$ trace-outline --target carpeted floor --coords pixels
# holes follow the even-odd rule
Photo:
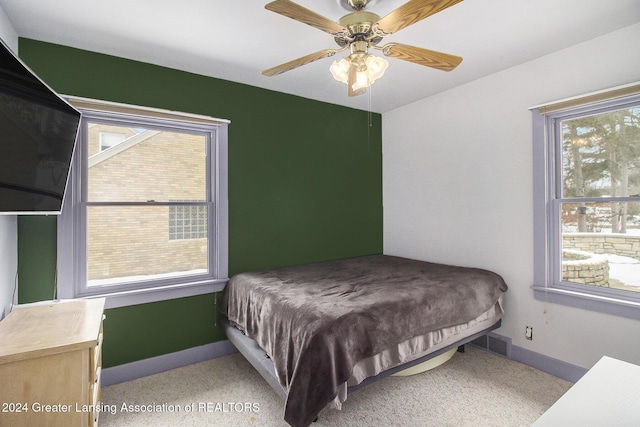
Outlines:
[[[466,353],[458,353],[447,363],[430,371],[409,377],[388,377],[349,395],[341,411],[326,408],[312,427],[403,426],[495,426],[503,427],[528,426],[570,388],[571,383],[524,365],[468,345]],[[159,374],[103,388],[100,427],[151,426],[265,426],[284,427],[288,425],[282,419],[283,403],[263,379],[239,353]]]

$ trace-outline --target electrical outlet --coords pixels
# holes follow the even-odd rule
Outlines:
[[[533,328],[530,326],[525,326],[525,338],[528,340],[532,340],[533,338]]]

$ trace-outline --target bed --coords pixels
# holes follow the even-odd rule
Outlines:
[[[488,270],[431,263],[386,255],[374,255],[264,271],[238,274],[232,277],[224,291],[220,308],[226,318],[225,329],[230,340],[285,400],[284,420],[294,427],[305,427],[311,424],[322,409],[329,405],[339,408],[349,393],[377,379],[400,371],[458,346],[499,327],[502,315],[502,297],[508,286],[500,276]]]

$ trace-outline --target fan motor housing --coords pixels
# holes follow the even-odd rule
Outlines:
[[[338,45],[343,47],[349,44],[354,40],[365,40],[375,45],[383,38],[379,37],[373,37],[374,34],[372,30],[373,25],[381,19],[376,13],[361,11],[347,14],[341,18],[338,22],[341,26],[345,27],[348,31],[348,37],[336,37],[335,40]]]
[[[338,23],[349,30],[350,35],[368,35],[371,31],[373,24],[380,20],[380,17],[374,13],[360,11],[362,12],[354,12],[341,17]]]

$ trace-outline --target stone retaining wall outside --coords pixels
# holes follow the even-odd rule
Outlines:
[[[563,233],[563,240],[562,245],[563,249],[575,250],[598,254],[612,254],[625,256],[640,260],[640,236],[636,235],[618,234],[582,233]]]
[[[609,287],[609,266],[608,261],[605,257],[591,253],[580,251],[563,249],[562,272],[562,280],[577,283],[581,283],[598,286]]]

